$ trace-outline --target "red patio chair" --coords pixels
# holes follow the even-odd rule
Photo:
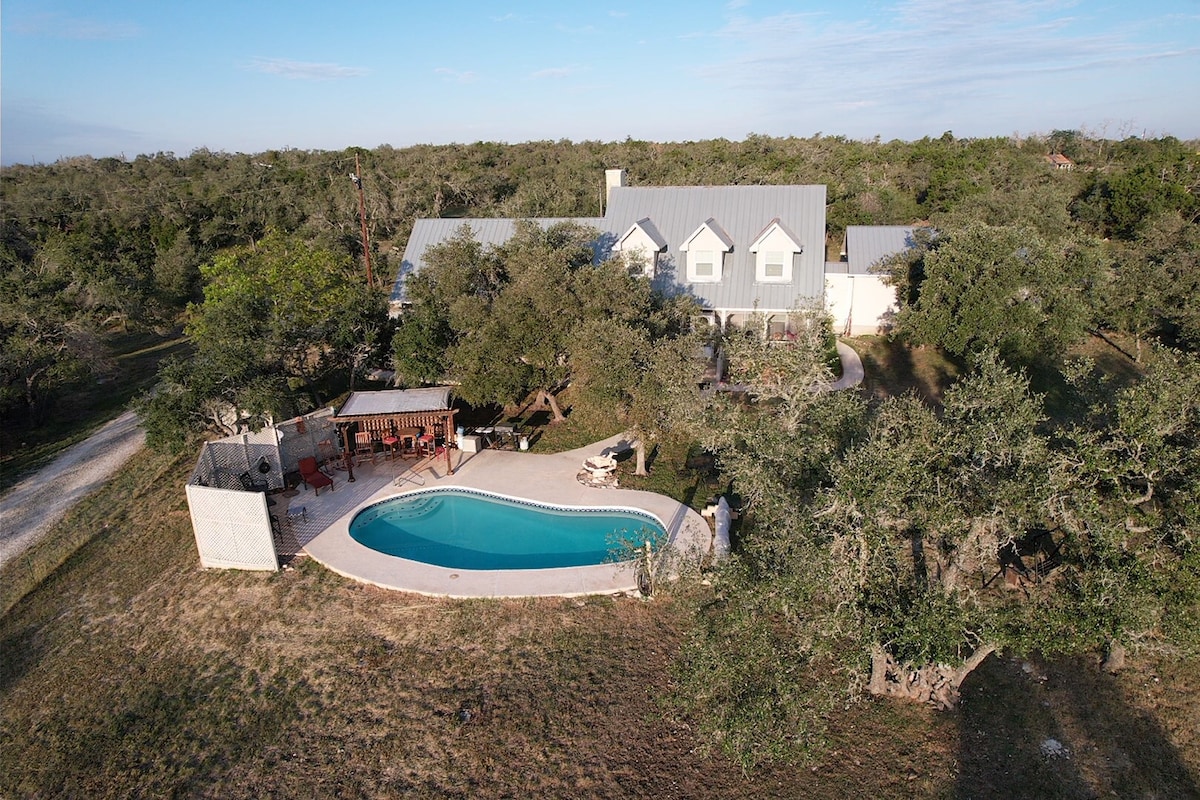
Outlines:
[[[319,495],[319,489],[324,486],[329,486],[331,491],[333,491],[333,480],[318,468],[316,459],[313,457],[307,457],[299,460],[298,467],[302,480],[306,486],[311,486],[314,490],[315,494]]]

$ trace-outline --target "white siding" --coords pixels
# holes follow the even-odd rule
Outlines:
[[[897,309],[894,288],[886,285],[881,276],[869,275],[826,274],[826,306],[832,317],[835,332],[844,335],[859,335],[880,333],[887,330]]]
[[[772,230],[759,240],[755,248],[756,252],[756,281],[762,283],[791,283],[793,276],[792,267],[795,255],[800,251],[789,235],[782,230],[778,226],[774,226]],[[767,274],[768,257],[772,254],[781,255],[783,267],[781,276],[773,277]]]
[[[654,279],[658,253],[656,244],[648,234],[640,228],[636,227],[626,237],[615,245],[613,249],[626,257],[626,263],[632,266],[636,265],[641,268],[641,273],[650,278]]]
[[[717,234],[706,226],[681,248],[687,253],[687,281],[692,282],[721,282],[723,275],[723,255],[730,250]],[[696,265],[701,262],[712,263],[712,272],[711,276],[697,274]]]

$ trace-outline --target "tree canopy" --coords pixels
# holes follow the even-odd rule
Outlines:
[[[352,385],[358,371],[390,355],[402,380],[414,384],[453,379],[472,403],[511,403],[571,381],[581,399],[618,416],[645,439],[678,432],[711,452],[745,507],[734,558],[717,569],[678,669],[679,685],[701,725],[745,764],[802,753],[820,738],[822,720],[838,706],[869,694],[905,696],[950,706],[963,677],[990,652],[1080,653],[1130,644],[1192,655],[1200,648],[1200,556],[1197,551],[1200,418],[1197,147],[1170,138],[1105,140],[1075,130],[1044,137],[961,139],[949,134],[910,143],[748,135],[744,141],[476,144],[320,152],[155,154],[130,160],[81,158],[0,170],[0,411],[46,419],[56,395],[105,366],[103,334],[118,327],[163,328],[186,321],[196,355],[164,363],[159,387],[138,404],[152,444],[182,448],[197,431],[221,431],[308,409]],[[911,396],[872,402],[853,393],[829,392],[829,327],[802,308],[799,341],[785,347],[736,331],[723,339],[734,391],[700,392],[692,358],[708,337],[691,332],[687,304],[658,296],[619,261],[596,263],[586,228],[522,223],[506,245],[486,248],[465,233],[433,249],[407,287],[413,303],[392,331],[381,294],[352,267],[361,250],[357,198],[344,173],[357,156],[362,160],[371,253],[380,273],[394,271],[415,218],[445,216],[590,217],[599,211],[603,167],[622,166],[636,185],[826,184],[831,244],[852,224],[930,224],[918,247],[885,266],[899,292],[898,335],[942,348],[969,366],[936,409]],[[1061,358],[1086,329],[1135,336],[1141,372],[1123,388]],[[1067,411],[1050,414],[1021,367],[1035,363],[1061,373],[1071,396]],[[1066,152],[1076,163],[1069,173],[1049,169],[1046,152]]]
[[[382,296],[368,288],[347,259],[281,234],[270,233],[256,244],[224,251],[200,270],[205,281],[204,302],[193,307],[187,331],[196,344],[196,355],[188,362],[173,361],[164,366],[160,387],[139,402],[151,443],[187,442],[190,432],[208,430],[229,433],[242,424],[258,425],[267,417],[293,414],[325,402],[323,385],[335,371],[350,377],[373,350],[388,343],[389,330]]]
[[[395,341],[396,371],[412,380],[448,377],[458,382],[460,396],[473,404],[512,404],[535,392],[547,396],[571,379],[580,378],[579,385],[599,393],[616,391],[643,357],[636,352],[652,340],[681,334],[689,322],[687,305],[655,295],[646,279],[634,276],[620,259],[596,263],[593,247],[598,232],[570,223],[557,224],[545,229],[532,222],[519,222],[513,237],[500,247],[481,247],[464,228],[458,236],[427,251],[425,268],[408,282],[413,311],[404,314]],[[605,360],[595,348],[596,341],[613,341],[615,336],[625,350],[625,358]]]
[[[865,410],[844,397],[813,392],[799,402],[806,425],[793,427],[797,402],[777,391],[764,392],[752,407],[725,400],[710,406],[702,431],[730,430],[707,440],[748,500],[737,556],[720,570],[715,598],[700,609],[699,625],[681,666],[682,696],[731,753],[748,765],[764,759],[800,757],[821,742],[821,720],[838,706],[867,694],[895,695],[950,708],[966,675],[995,649],[1010,654],[1073,654],[1118,649],[1128,642],[1200,653],[1200,550],[1194,536],[1200,501],[1200,473],[1190,444],[1198,433],[1200,361],[1167,351],[1154,359],[1145,380],[1119,392],[1087,390],[1083,371],[1075,373],[1086,413],[1070,423],[1053,426],[1024,376],[1003,365],[993,350],[977,357],[973,369],[948,392],[940,415],[909,394]],[[794,397],[808,387],[807,371],[795,371]],[[758,423],[735,418],[758,414]]]
[[[1063,237],[1109,238],[1111,293],[1087,296],[1099,322],[1188,349],[1195,346],[1189,322],[1170,313],[1187,294],[1171,291],[1184,266],[1145,250],[1164,229],[1195,230],[1198,164],[1195,144],[1170,138],[1109,140],[1079,131],[1056,131],[1046,136],[961,139],[950,134],[913,141],[855,141],[836,136],[784,137],[749,135],[743,141],[715,140],[682,143],[565,141],[428,145],[323,152],[282,149],[250,155],[197,150],[185,156],[156,152],[131,159],[76,157],[51,164],[0,168],[0,245],[9,285],[72,329],[98,333],[91,346],[56,349],[53,368],[39,373],[43,412],[50,397],[82,378],[74,355],[103,346],[103,334],[113,326],[164,329],[178,322],[188,303],[202,300],[201,266],[229,247],[250,245],[274,230],[340,256],[357,257],[362,253],[356,191],[345,175],[358,157],[362,165],[371,256],[379,274],[393,274],[415,218],[444,216],[592,216],[599,212],[603,167],[621,166],[638,185],[826,184],[829,237],[836,244],[848,225],[931,223],[940,230],[963,229],[976,220],[994,227],[1032,230],[1057,254]],[[0,372],[13,413],[30,413],[22,367]],[[1043,160],[1047,152],[1067,152],[1076,164],[1072,172],[1053,172]],[[19,324],[2,328],[4,350],[27,348]],[[439,373],[438,364],[424,364],[411,378],[425,380]],[[432,318],[423,330],[437,342],[442,334]],[[52,285],[60,286],[67,303],[54,306]]]
[[[899,332],[916,341],[936,345],[962,358],[993,348],[1014,364],[1029,364],[1040,359],[1053,362],[1084,333],[1090,321],[1087,291],[1100,280],[1100,263],[1095,251],[1068,241],[1047,242],[1032,229],[971,223],[966,228],[941,230],[920,240],[917,248],[891,258],[882,268],[897,289],[900,308],[896,323]]]

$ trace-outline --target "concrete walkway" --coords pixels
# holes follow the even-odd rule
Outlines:
[[[842,375],[830,388],[835,391],[847,389],[861,384],[865,376],[864,368],[861,359],[855,350],[843,342],[839,340],[836,345],[842,368]]]
[[[578,450],[547,455],[486,449],[477,453],[454,451],[455,475],[446,475],[444,461],[419,474],[424,486],[402,478],[400,486],[389,480],[387,485],[324,527],[320,501],[337,502],[344,508],[346,498],[334,499],[334,493],[324,492],[318,498],[308,491],[290,499],[291,509],[303,504],[314,525],[324,528],[303,544],[305,552],[331,570],[352,578],[384,587],[433,595],[463,597],[569,596],[634,591],[637,586],[635,570],[629,563],[555,569],[474,571],[449,569],[389,556],[362,546],[349,536],[349,523],[360,508],[373,502],[423,488],[458,486],[560,506],[639,509],[658,517],[671,537],[673,553],[684,559],[697,559],[711,547],[711,527],[698,513],[670,498],[650,492],[584,486],[575,478],[585,459],[609,448],[621,448],[630,444],[620,435]],[[386,465],[376,465],[373,472],[391,469]],[[351,484],[338,484],[339,494]]]
[[[67,449],[47,465],[17,484],[0,498],[0,566],[21,554],[55,525],[76,502],[99,488],[144,445],[145,436],[134,413],[127,411],[102,427],[91,436]]]

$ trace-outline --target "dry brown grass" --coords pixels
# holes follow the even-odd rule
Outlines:
[[[695,721],[680,717],[672,705],[671,667],[691,629],[691,597],[460,601],[429,598],[361,586],[300,557],[294,570],[273,574],[200,570],[181,486],[191,462],[142,453],[116,481],[71,514],[59,530],[90,530],[91,541],[0,620],[0,797],[515,797],[802,798],[1195,796],[1200,768],[1200,667],[1192,662],[1142,658],[1117,678],[1103,674],[1090,661],[1040,665],[1028,673],[1012,660],[991,659],[968,684],[963,709],[951,714],[882,702],[855,705],[832,720],[827,754],[804,769],[781,764],[747,775],[695,735]],[[1037,749],[1045,736],[1057,736],[1073,750],[1071,760],[1046,760]]]
[[[0,621],[0,794],[7,796],[393,797],[846,797],[1093,796],[1122,788],[1184,797],[1198,771],[1196,665],[1145,662],[1117,680],[1078,663],[1048,668],[1053,677],[1043,684],[999,660],[970,694],[962,713],[939,715],[922,708],[867,702],[833,720],[830,750],[812,769],[777,767],[747,775],[696,738],[692,724],[672,711],[670,667],[690,626],[687,598],[482,601],[432,599],[357,585],[300,558],[294,571],[268,574],[199,570],[180,485],[188,464],[144,455],[124,482],[107,489],[63,524],[95,526],[97,537]],[[1051,763],[1037,756],[1041,725],[1080,749],[1075,760]],[[1045,712],[1044,700],[1070,712]]]

